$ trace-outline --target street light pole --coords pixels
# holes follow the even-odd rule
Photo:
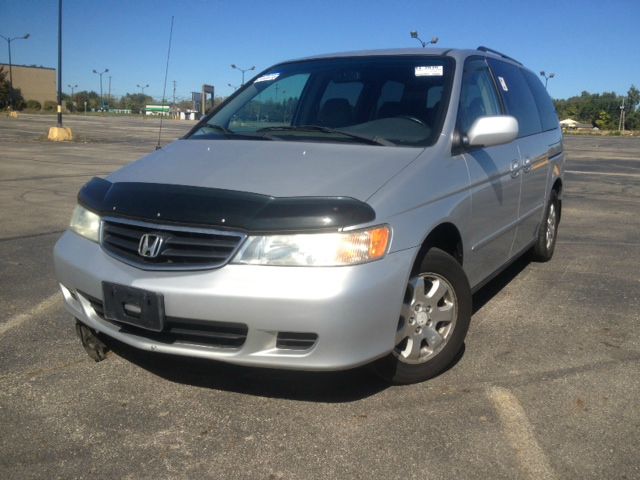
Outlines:
[[[105,68],[105,70],[101,72],[96,71],[94,68],[93,73],[98,74],[100,78],[100,110],[102,110],[103,104],[103,90],[102,85],[103,87],[102,80],[102,75],[105,73],[109,72],[109,68]]]
[[[143,85],[137,84],[136,86],[141,89],[141,94],[144,95],[144,89],[149,87],[149,84]]]
[[[107,102],[110,109],[111,103],[111,81],[112,77],[111,75],[107,78],[109,79],[108,88],[108,98]]]
[[[58,25],[58,76],[57,107],[57,127],[63,127],[62,118],[62,0],[59,0]]]
[[[74,89],[78,87],[78,84],[73,85],[69,84],[68,83],[68,88],[72,89],[71,90],[71,98],[72,106],[75,106],[74,93]]]
[[[545,89],[547,89],[548,81],[550,79],[555,77],[555,73],[550,73],[548,74],[544,71],[540,71],[540,76],[544,77],[545,79]]]
[[[3,39],[7,41],[8,46],[9,68],[9,73],[10,93],[9,91],[10,106],[13,110],[13,94],[12,71],[12,66],[11,45],[11,41],[19,39],[28,39],[31,35],[28,33],[20,37],[7,37],[0,35]]]
[[[242,81],[241,86],[245,85],[244,84],[245,78],[245,72],[255,70],[256,67],[254,66],[251,67],[246,69],[241,68],[234,64],[230,64],[231,68],[234,69],[240,70],[242,74]]]
[[[424,49],[428,44],[433,44],[435,45],[439,40],[439,38],[434,36],[429,42],[425,42],[419,38],[418,33],[417,31],[411,31],[410,34],[411,38],[417,39]]]

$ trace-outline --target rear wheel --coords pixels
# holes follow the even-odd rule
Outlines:
[[[560,216],[560,204],[556,190],[553,189],[545,212],[545,216],[540,226],[537,239],[532,249],[532,253],[533,259],[540,262],[544,262],[548,261],[552,258],[554,251],[557,237],[557,233]]]
[[[374,364],[375,372],[389,382],[400,384],[405,384],[419,382],[434,377],[446,369],[455,359],[462,347],[469,325],[471,314],[471,293],[466,276],[459,263],[450,255],[440,249],[432,248],[424,257],[419,268],[409,281],[407,287],[396,334],[394,350],[387,356]]]

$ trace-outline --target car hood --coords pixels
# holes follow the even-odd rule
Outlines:
[[[205,187],[256,193],[276,197],[343,196],[365,201],[383,185],[418,156],[423,149],[404,147],[393,147],[369,145],[247,140],[179,140],[119,170],[108,177],[111,182],[137,182]]]

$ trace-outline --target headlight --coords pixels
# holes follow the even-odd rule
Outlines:
[[[79,205],[77,205],[74,209],[70,223],[70,229],[80,235],[95,242],[99,242],[100,221],[100,217],[96,214]]]
[[[338,266],[358,264],[373,261],[381,258],[386,254],[390,241],[390,228],[386,226],[381,226],[370,229],[350,232],[332,233],[254,236],[249,237],[234,258],[233,263],[261,265],[301,266]]]

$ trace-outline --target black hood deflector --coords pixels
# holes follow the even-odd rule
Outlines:
[[[78,193],[78,202],[87,208],[103,216],[122,217],[149,222],[236,229],[257,233],[316,231],[335,231],[340,228],[367,223],[375,220],[375,212],[368,204],[350,197],[301,197],[281,198],[252,193],[220,189],[168,184],[133,182],[121,182],[113,183],[97,177],[89,181]]]

